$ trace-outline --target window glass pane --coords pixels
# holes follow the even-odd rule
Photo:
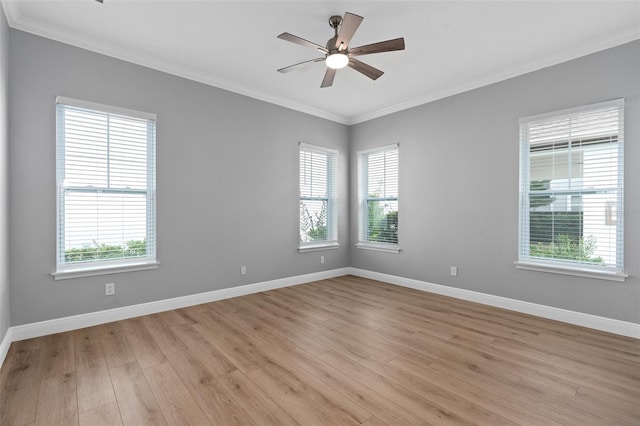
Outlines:
[[[398,194],[398,150],[389,150],[380,152],[368,154],[367,189],[369,197],[389,198],[397,198]]]
[[[301,151],[300,158],[300,190],[301,196],[310,197],[327,197],[328,189],[327,169],[328,165],[328,156],[314,151]]]
[[[127,188],[144,189],[147,185],[147,122],[142,120],[137,120],[127,119],[120,117],[111,117],[109,127],[110,131],[109,152],[109,185],[113,188]]]
[[[65,223],[70,224],[65,229],[65,262],[71,262],[143,256],[146,254],[146,213],[147,209],[146,196],[142,194],[79,192],[66,192],[65,197]]]
[[[300,242],[326,241],[328,237],[327,230],[327,212],[328,204],[327,200],[300,200]]]
[[[64,126],[63,130],[64,140],[64,182],[64,186],[83,186],[106,187],[108,183],[107,171],[108,167],[108,119],[106,115],[84,110],[80,110],[73,108],[66,108],[62,110]]]
[[[367,233],[368,241],[373,242],[398,244],[398,205],[397,201],[367,201],[368,219],[368,226]]]

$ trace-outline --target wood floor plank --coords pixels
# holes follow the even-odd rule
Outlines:
[[[43,356],[43,348],[30,350],[23,350],[17,345],[9,351],[11,358],[6,358],[2,369],[8,369],[7,373],[2,375],[4,382],[0,384],[0,425],[21,425],[35,422],[38,398],[41,382],[41,372]]]
[[[196,320],[191,314],[192,311],[187,307],[185,308],[177,309],[175,310],[176,314],[184,320],[186,324],[192,324],[197,322]]]
[[[137,362],[125,364],[110,369],[110,373],[118,405],[124,425],[166,425],[167,423],[153,394]]]
[[[149,332],[148,332],[140,318],[125,320],[120,323],[127,341],[137,361],[143,369],[160,364],[166,361],[163,353]]]
[[[588,401],[564,394],[544,384],[524,378],[517,386],[517,387],[537,396],[539,400],[546,404],[547,408],[559,411],[563,411],[570,420],[566,423],[575,424],[602,424],[631,425],[636,426],[640,420],[627,417],[621,410],[612,410],[603,405],[594,406]]]
[[[74,373],[66,373],[59,376],[45,379],[41,381],[38,401],[38,405],[35,426],[54,426],[58,425],[63,426],[70,426],[78,424],[77,396],[76,391],[76,379]]]
[[[185,350],[186,348],[182,342],[169,326],[168,326],[157,317],[153,315],[149,315],[141,318],[142,323],[157,345],[165,355],[176,351]]]
[[[76,373],[78,396],[78,409],[80,413],[93,410],[99,407],[116,401],[109,371],[106,365],[99,365],[95,367],[79,369]]]
[[[513,354],[521,358],[533,360],[567,370],[565,373],[558,373],[575,380],[580,383],[598,381],[628,388],[631,391],[640,387],[640,369],[631,365],[623,366],[619,363],[616,364],[612,363],[606,365],[610,368],[596,367],[590,365],[589,357],[585,357],[581,360],[569,359],[549,353],[541,348],[534,348],[527,344],[513,340],[496,339],[489,347]]]
[[[198,359],[216,376],[220,376],[238,369],[228,358],[201,334],[189,324],[171,327],[172,329],[188,350]]]
[[[45,343],[44,347],[42,373],[42,379],[46,379],[61,376],[67,373],[73,373],[75,369],[75,364],[74,343],[72,334],[68,333],[60,333],[42,337]]]
[[[353,362],[342,355],[335,352],[330,351],[318,357],[327,363],[332,365],[344,374],[363,385],[376,390],[384,396],[411,413],[420,417],[431,424],[456,425],[474,423],[467,420],[455,413],[433,404],[426,400],[418,394],[357,363]]]
[[[284,357],[279,354],[274,354],[269,357],[269,362],[263,367],[272,377],[278,376],[279,380],[288,384],[290,388],[295,388],[308,399],[314,402],[318,407],[326,408],[330,411],[329,415],[339,423],[345,422],[349,423],[353,421],[359,423],[371,417],[371,413],[348,398],[339,395],[329,386],[305,369],[298,368]]]
[[[172,311],[167,311],[159,313],[152,315],[157,318],[161,321],[167,326],[174,326],[186,324],[190,322],[185,316],[179,314],[174,310],[170,310]]]
[[[525,387],[518,386],[522,378],[517,383],[496,381],[496,375],[481,371],[488,367],[480,367],[476,362],[463,364],[455,363],[450,360],[441,359],[429,366],[429,372],[439,374],[452,381],[459,380],[463,385],[457,386],[456,389],[463,389],[467,387],[474,387],[480,389],[484,395],[493,396],[501,400],[501,404],[522,411],[524,415],[536,418],[541,417],[548,420],[543,421],[521,422],[525,424],[558,424],[565,425],[578,423],[576,415],[557,402],[551,403],[540,398],[538,392],[533,392]],[[397,359],[392,362],[397,365],[408,361]]]
[[[479,406],[486,408],[515,423],[527,425],[532,424],[561,425],[562,423],[549,416],[530,409],[532,401],[525,397],[517,398],[521,395],[514,396],[515,389],[503,387],[509,392],[497,392],[491,391],[496,388],[495,383],[481,375],[463,374],[457,376],[441,373],[431,365],[427,366],[410,359],[399,357],[389,364],[404,370],[409,374],[423,379],[434,385],[458,395]],[[482,386],[483,383],[494,383],[488,386]]]
[[[74,340],[80,339],[89,336],[98,336],[109,333],[114,332],[119,332],[121,329],[119,322],[116,321],[97,325],[76,330],[71,332],[73,336]]]
[[[289,288],[279,289],[283,291],[272,292],[267,295],[272,298],[291,307],[296,307],[307,315],[321,322],[332,318],[332,313],[325,310],[324,305],[320,305],[315,301],[310,301],[295,292],[290,291],[290,286]],[[243,298],[237,298],[235,303],[242,302]]]
[[[596,388],[589,386],[585,386],[581,385],[578,390],[576,397],[589,402],[593,405],[599,406],[600,405],[605,406],[611,410],[618,411],[631,419],[640,419],[640,398],[628,399],[622,398],[618,395],[614,395],[601,388]]]
[[[108,367],[112,368],[129,363],[136,362],[135,356],[131,349],[124,333],[120,327],[119,327],[104,334],[100,334],[99,337],[104,353]]]
[[[263,302],[254,298],[243,298],[237,303],[242,303],[245,310],[242,312],[252,312],[256,319],[262,323],[265,328],[269,328],[273,333],[279,333],[288,339],[294,342],[296,346],[300,347],[316,355],[326,352],[335,344],[323,334],[323,330],[309,319],[301,316],[292,315],[278,307],[268,306]]]
[[[168,360],[195,401],[199,406],[211,424],[218,425],[257,425],[247,413],[243,406],[237,403],[224,387],[217,382],[219,377],[189,351],[185,350],[171,353],[167,355]]]
[[[391,425],[418,425],[423,423],[422,419],[409,413],[408,412],[368,387],[360,385],[331,366],[318,358],[306,353],[299,349],[298,349],[281,354],[288,361],[290,365],[297,364],[300,368],[304,368],[341,394],[355,402],[387,423]]]
[[[466,425],[640,425],[640,340],[363,278],[344,276],[268,291],[12,343],[0,373],[0,426],[33,426],[37,424],[124,425],[160,424],[265,425]]]
[[[77,370],[100,367],[100,366],[107,367],[106,359],[100,338],[100,334],[95,334],[87,331],[87,329],[83,329],[84,331],[73,332],[74,342],[75,366]]]
[[[143,370],[144,374],[151,389],[157,400],[166,420],[170,424],[191,425],[196,426],[209,424],[208,420],[198,405],[193,399],[178,376],[169,363],[165,362],[148,368]]]
[[[240,334],[233,333],[228,329],[216,322],[217,317],[211,314],[210,319],[206,324],[198,323],[191,325],[196,330],[206,339],[218,349],[238,368],[245,372],[258,368],[265,362],[267,353],[275,349],[263,345],[259,345],[245,338]],[[236,333],[238,329],[233,329]],[[284,350],[284,347],[279,350]]]
[[[246,376],[243,372],[236,370],[220,378],[219,383],[235,401],[238,405],[242,406],[247,414],[254,420],[257,425],[272,425],[274,426],[299,425],[283,408],[278,405],[270,398],[268,394],[261,389]]]
[[[261,387],[263,391],[270,395],[271,398],[282,407],[285,407],[289,414],[295,418],[297,422],[302,425],[311,424],[336,424],[335,419],[327,412],[310,400],[296,388],[292,387],[271,371],[259,368],[249,372],[248,375],[254,383]],[[354,419],[350,424],[356,424]]]
[[[410,390],[423,397],[428,402],[444,411],[452,412],[472,423],[477,422],[484,424],[500,425],[515,424],[515,422],[506,418],[495,411],[489,410],[482,406],[474,403],[456,392],[444,383],[436,384],[431,380],[427,380],[420,376],[399,368],[394,365],[372,357],[366,360],[361,361],[360,364],[396,383],[398,385]]]
[[[374,416],[372,416],[363,423],[361,424],[364,426],[390,426],[389,424],[385,422]]]
[[[255,311],[249,310],[246,306],[241,303],[235,302],[233,305],[233,314],[229,316],[234,319],[234,324],[238,326],[251,340],[257,344],[267,345],[290,348],[294,347],[295,343],[285,336],[279,328],[275,330],[267,325],[260,319],[254,315]],[[224,316],[224,311],[218,309],[217,314]]]
[[[121,426],[123,425],[118,407],[116,401],[108,404],[100,406],[94,409],[79,414],[79,426]]]

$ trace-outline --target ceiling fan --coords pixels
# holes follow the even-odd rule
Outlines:
[[[279,69],[279,73],[286,73],[314,63],[324,61],[327,69],[321,84],[321,88],[332,86],[337,70],[348,66],[374,80],[380,77],[384,72],[360,61],[354,57],[370,54],[401,50],[405,49],[404,37],[352,48],[348,48],[351,39],[364,18],[346,11],[344,19],[340,16],[330,16],[329,21],[330,27],[334,29],[335,35],[329,39],[325,47],[286,32],[276,36],[280,39],[315,49],[325,54],[325,56],[306,61]]]

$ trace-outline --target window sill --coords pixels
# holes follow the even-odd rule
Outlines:
[[[329,242],[325,243],[313,244],[310,245],[300,246],[298,250],[300,253],[307,252],[324,250],[337,249],[340,247],[340,244],[336,242]]]
[[[355,247],[361,249],[377,251],[393,253],[399,253],[401,250],[399,246],[391,244],[384,244],[366,243],[362,242],[356,244]]]
[[[513,263],[517,269],[529,270],[543,272],[574,276],[613,281],[620,282],[624,282],[628,275],[629,274],[614,272],[600,271],[583,268],[551,265],[538,263],[517,261]]]
[[[145,261],[147,262],[132,263],[128,264],[114,265],[90,266],[81,268],[77,268],[53,272],[51,275],[54,277],[54,280],[60,280],[85,277],[119,273],[155,269],[159,267],[159,262],[155,261]]]

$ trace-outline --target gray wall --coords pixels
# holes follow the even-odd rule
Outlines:
[[[364,123],[348,127],[10,29],[9,60],[2,60],[2,88],[7,86],[5,65],[9,62],[11,113],[9,160],[9,190],[11,298],[11,325],[16,325],[348,266],[640,323],[640,287],[638,254],[640,247],[640,170],[632,165],[639,156],[640,41]],[[517,256],[518,188],[518,117],[616,98],[626,98],[626,270],[631,276],[625,284],[514,269],[513,262]],[[158,114],[158,254],[161,266],[156,270],[56,281],[49,276],[55,266],[55,222],[54,103],[56,94]],[[341,205],[339,216],[341,249],[317,253],[297,253],[297,141],[338,148],[340,155],[340,196],[343,201],[356,194],[356,151],[393,142],[400,142],[400,230],[401,254],[391,254],[354,249],[357,206],[355,196]],[[6,256],[0,256],[0,332],[6,331],[7,311]],[[0,134],[0,188],[5,178],[2,153],[6,151],[6,136]],[[116,296],[104,297],[104,282],[116,282]],[[0,120],[6,120],[6,97],[0,98]],[[451,264],[460,267],[457,279],[448,275]],[[0,237],[6,231],[6,220],[0,215]],[[248,265],[248,275],[239,276],[239,265]],[[2,27],[3,48],[6,52],[6,26]],[[0,208],[6,203],[6,194],[0,190]],[[327,262],[320,266],[319,255],[325,255]]]
[[[9,30],[2,6],[0,4],[0,341],[3,340],[10,325],[10,298],[8,250],[8,173],[8,119],[9,110],[8,99],[9,79],[8,74]]]
[[[350,130],[351,158],[351,194],[356,194],[356,151],[395,142],[400,142],[399,239],[402,253],[392,254],[355,249],[351,244],[351,266],[414,279],[633,322],[640,323],[640,169],[637,164],[640,154],[640,41],[625,45],[485,87],[353,126]],[[625,122],[625,270],[631,277],[624,283],[574,277],[515,269],[513,262],[517,259],[518,226],[519,132],[518,118],[620,97],[626,99]],[[351,201],[352,241],[356,239],[357,201],[354,197]],[[458,266],[459,277],[449,277],[449,266]]]
[[[348,266],[348,127],[332,122],[62,44],[11,29],[9,50],[11,114],[10,142],[11,294],[12,326],[78,314]],[[157,114],[157,226],[159,269],[155,270],[56,281],[49,275],[55,269],[55,95],[103,103]],[[339,193],[342,201],[339,213],[340,250],[298,254],[298,140],[339,150]],[[116,282],[116,296],[104,296],[105,282]],[[247,265],[248,275],[240,276],[240,265]],[[327,259],[324,265],[319,262],[321,253]]]

